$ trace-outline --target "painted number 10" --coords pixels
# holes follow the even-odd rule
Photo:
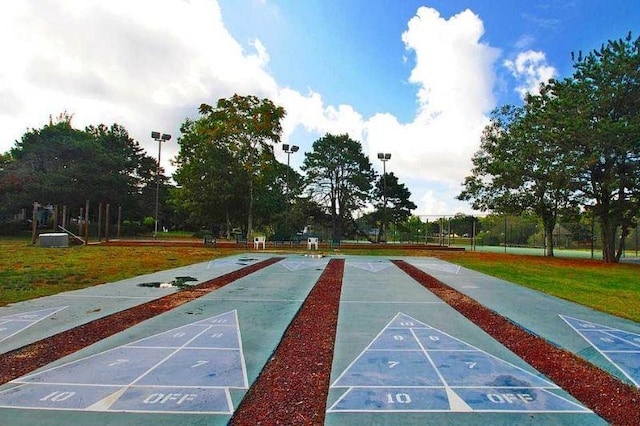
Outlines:
[[[401,404],[407,404],[411,403],[411,398],[409,394],[405,393],[397,393],[393,394],[391,393],[387,393],[386,395],[387,399],[387,403],[392,404],[398,403]]]

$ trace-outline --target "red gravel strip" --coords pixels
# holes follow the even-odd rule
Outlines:
[[[277,262],[283,258],[270,258],[176,293],[106,316],[4,354],[0,358],[0,384],[5,383],[79,350],[141,322],[194,300],[212,291]]]
[[[318,425],[324,423],[325,413],[333,354],[344,265],[344,259],[333,259],[329,263],[288,328],[271,358],[249,390],[228,425]]]
[[[597,414],[614,425],[640,426],[640,390],[624,383],[606,372],[569,351],[563,350],[541,338],[532,334],[474,300],[441,282],[432,276],[405,262],[396,260],[392,262],[421,284],[446,302],[528,363],[556,383]]]

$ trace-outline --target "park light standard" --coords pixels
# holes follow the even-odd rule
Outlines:
[[[283,151],[287,153],[287,166],[291,165],[290,164],[290,154],[295,153],[299,150],[299,147],[295,145],[284,144],[282,145]]]
[[[290,187],[289,178],[290,158],[290,154],[295,153],[299,150],[299,146],[296,145],[282,144],[283,151],[287,153],[287,167],[286,186],[285,196],[286,198],[287,207],[285,211],[285,229],[288,233],[288,221],[289,199],[289,185]]]
[[[382,161],[383,165],[383,212],[381,236],[386,242],[386,235],[385,237],[386,229],[386,210],[387,206],[386,191],[386,163],[391,157],[391,153],[378,153],[377,155],[378,159]],[[379,236],[379,241],[382,240]]]
[[[153,233],[154,239],[157,237],[158,227],[159,197],[159,177],[160,171],[161,149],[161,142],[167,141],[171,139],[171,135],[162,133],[156,131],[152,131],[151,136],[154,140],[158,141],[159,146],[157,166],[156,177],[156,187],[155,210],[155,214],[154,235]]]

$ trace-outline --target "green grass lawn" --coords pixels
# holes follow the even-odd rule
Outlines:
[[[136,247],[76,246],[60,249],[31,246],[29,240],[0,238],[0,306],[15,302],[82,288],[166,269],[187,265],[237,253],[238,249],[222,249],[175,247]],[[372,250],[363,248],[355,250],[343,250],[341,254],[366,254],[395,257],[406,256],[435,256],[462,266],[494,276],[599,310],[640,322],[640,266],[628,264],[609,264],[583,259],[551,258],[494,253],[421,251],[392,249]]]
[[[67,248],[43,248],[36,246],[31,246],[28,240],[0,239],[0,306],[15,302],[77,289],[83,288],[167,269],[183,266],[227,255],[234,251],[221,249],[174,247],[118,247],[96,246],[71,246]]]

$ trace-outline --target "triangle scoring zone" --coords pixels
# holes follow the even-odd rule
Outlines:
[[[241,341],[237,312],[233,310],[210,318],[179,327],[121,346],[37,373],[19,378],[10,383],[19,385],[0,392],[0,407],[69,410],[138,412],[229,414],[233,412],[230,389],[248,389],[248,382]]]
[[[391,320],[333,383],[331,389],[347,388],[345,392],[331,405],[327,412],[525,412],[570,412],[587,413],[591,411],[559,395],[559,387],[545,379],[479,349],[444,332],[400,312]]]

